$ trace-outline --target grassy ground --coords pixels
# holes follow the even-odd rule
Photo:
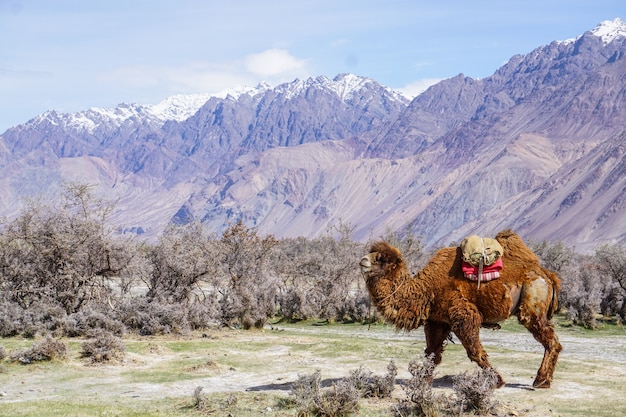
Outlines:
[[[66,360],[23,365],[6,360],[0,361],[0,416],[171,416],[222,415],[245,416],[295,416],[297,412],[290,400],[290,386],[299,376],[321,370],[323,386],[329,386],[362,366],[378,375],[383,375],[390,360],[394,360],[399,370],[393,399],[361,400],[358,416],[388,416],[390,407],[404,395],[402,385],[410,376],[407,363],[423,354],[424,343],[421,329],[410,334],[398,333],[384,325],[363,326],[358,324],[318,326],[309,322],[294,324],[279,323],[263,331],[240,331],[221,329],[185,336],[151,337],[128,336],[123,339],[128,352],[123,363],[93,366],[80,357],[81,340],[67,339],[69,354]],[[500,331],[483,330],[482,339],[493,364],[507,381],[507,385],[495,392],[505,415],[528,416],[619,416],[626,408],[623,387],[626,383],[626,331],[620,326],[607,324],[594,331],[568,326],[564,321],[557,331],[564,347],[551,390],[533,390],[531,385],[543,354],[541,346],[515,321],[508,321]],[[451,343],[447,347],[442,364],[437,368],[434,385],[436,392],[450,392],[452,375],[475,370],[459,343]],[[0,339],[8,354],[31,347],[34,341],[17,338]],[[202,411],[197,409],[194,393],[199,386],[206,401]]]

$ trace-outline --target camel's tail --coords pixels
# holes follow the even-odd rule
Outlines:
[[[559,304],[558,299],[558,290],[557,286],[553,284],[552,287],[552,296],[550,302],[550,304],[548,308],[547,315],[548,320],[551,320],[558,309]]]

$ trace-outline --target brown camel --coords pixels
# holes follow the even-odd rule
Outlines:
[[[519,322],[528,329],[545,350],[543,360],[532,385],[537,388],[550,388],[561,345],[550,320],[557,308],[557,295],[560,288],[560,281],[556,274],[540,266],[538,259],[517,234],[509,230],[499,232],[496,238],[505,251],[502,257],[503,268],[499,278],[479,285],[465,278],[461,269],[462,255],[460,247],[449,247],[438,250],[424,268],[413,276],[409,273],[399,250],[384,241],[372,245],[371,252],[362,258],[360,265],[373,303],[386,320],[403,330],[410,331],[424,325],[426,340],[426,356],[434,355],[434,364],[440,364],[446,342],[453,331],[466,350],[468,357],[482,368],[492,368],[479,337],[481,327],[500,328],[498,324],[512,315],[517,316]],[[497,372],[499,388],[504,384],[503,378]]]

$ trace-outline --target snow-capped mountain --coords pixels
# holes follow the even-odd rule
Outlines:
[[[20,197],[56,189],[62,180],[72,179],[97,184],[102,194],[119,200],[114,220],[124,228],[158,234],[168,223],[201,220],[210,230],[218,232],[231,222],[240,220],[266,234],[313,237],[325,233],[340,221],[353,225],[355,238],[362,240],[409,227],[429,245],[449,244],[471,233],[490,234],[511,227],[530,240],[560,240],[586,251],[603,242],[626,242],[626,23],[617,19],[603,22],[578,37],[541,46],[525,55],[516,55],[491,76],[477,81],[461,74],[432,86],[412,101],[370,79],[351,74],[298,80],[273,87],[240,88],[218,95],[173,96],[155,105],[121,105],[112,109],[93,109],[68,115],[50,111],[0,135],[0,189],[6,197],[0,205],[0,214],[16,214]]]

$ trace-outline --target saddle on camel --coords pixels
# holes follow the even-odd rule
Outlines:
[[[460,245],[462,252],[462,270],[465,278],[478,282],[478,288],[481,282],[486,282],[500,277],[500,272],[504,266],[501,258],[504,252],[502,247],[496,239],[472,235],[465,238]]]

